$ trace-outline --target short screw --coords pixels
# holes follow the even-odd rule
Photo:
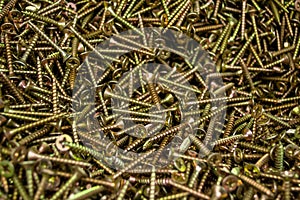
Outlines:
[[[275,167],[277,170],[282,171],[283,169],[283,165],[284,159],[283,161],[284,155],[284,148],[282,143],[280,141],[275,147],[274,151],[274,155]]]

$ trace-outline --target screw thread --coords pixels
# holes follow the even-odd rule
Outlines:
[[[255,33],[253,33],[248,39],[244,45],[238,53],[230,65],[233,66],[234,66],[236,62],[240,59],[242,55],[246,50],[251,43],[255,36]]]
[[[80,19],[86,15],[90,14],[91,13],[95,10],[99,8],[103,3],[104,2],[102,2],[98,3],[96,6],[90,7],[92,8],[87,9],[78,15],[78,19]]]
[[[124,151],[125,153],[131,150],[144,141],[144,138],[141,138],[137,139],[126,147]]]
[[[194,135],[190,134],[189,137],[193,143],[197,146],[200,151],[200,152],[204,153],[205,157],[206,156],[210,154],[210,151],[205,144],[204,144]]]
[[[275,155],[274,157],[275,163],[275,168],[279,170],[280,171],[284,170],[283,169],[283,162],[284,154],[284,150],[283,146],[281,142],[278,143],[280,144],[277,144],[275,148],[275,153],[274,151]]]
[[[24,200],[29,200],[31,199],[24,187],[19,179],[15,174],[13,177],[13,181],[15,186],[19,192],[21,196]]]
[[[252,144],[245,142],[239,142],[238,144],[243,147],[258,151],[264,153],[268,153],[270,149],[268,148],[267,148],[260,146]]]
[[[260,158],[255,164],[258,168],[260,168],[269,161],[270,157],[269,154],[266,154]]]
[[[218,48],[222,42],[226,35],[229,30],[230,26],[230,23],[228,23],[225,27],[218,39],[216,43],[215,44],[214,48],[212,50],[213,53],[217,53],[216,52]]]
[[[9,75],[13,75],[14,74],[13,69],[12,58],[11,49],[10,42],[10,38],[8,34],[5,34],[4,43],[5,41],[5,47],[7,60],[7,64],[9,71]]]
[[[297,42],[295,50],[293,56],[294,61],[296,59],[299,52],[300,46],[300,34],[298,37],[298,42]]]
[[[21,59],[21,61],[26,62],[26,61],[28,57],[32,51],[37,42],[37,41],[39,37],[39,35],[37,34],[35,34],[31,42],[27,48],[26,51],[23,55]],[[39,28],[43,29],[44,25],[43,25]]]
[[[85,167],[90,167],[91,165],[90,163],[79,161],[72,160],[70,159],[66,159],[54,157],[47,156],[41,155],[36,156],[41,159],[44,159],[60,163],[63,163],[73,165]]]
[[[169,139],[168,135],[167,137],[165,137],[161,143],[159,148],[156,153],[153,159],[153,164],[155,164],[158,160],[162,152],[167,144],[167,143]]]
[[[132,10],[133,6],[137,5],[135,4],[136,2],[136,0],[132,0],[130,3],[130,4],[127,8],[123,15],[121,16],[124,18],[128,18],[128,15],[131,10]]]
[[[29,21],[28,23],[32,29],[36,32],[51,44],[56,50],[60,52],[64,60],[64,62],[71,56],[69,55],[65,52],[54,42],[43,32],[39,29],[36,25]]]
[[[206,200],[210,199],[210,197],[204,194],[194,190],[190,188],[180,184],[173,182],[175,181],[170,180],[169,183],[171,185],[175,187],[183,190],[190,193],[191,194],[203,199],[208,199]]]
[[[47,23],[52,24],[56,26],[61,27],[61,24],[58,22],[50,18],[43,16],[27,11],[22,11],[23,14],[29,16],[31,18],[33,18]]]
[[[8,12],[14,7],[17,1],[18,0],[12,0],[7,3],[9,4],[5,4],[7,5],[1,10],[0,15],[0,22],[3,18],[3,17],[7,16]]]
[[[218,140],[213,143],[214,146],[218,146],[234,142],[237,140],[244,138],[244,135],[242,134],[238,134],[240,135],[236,135],[221,139]]]
[[[93,149],[89,148],[85,146],[83,146],[79,144],[65,142],[64,145],[68,146],[69,147],[73,150],[79,153],[84,153],[89,154],[97,158],[98,159],[102,159],[103,157],[103,155],[102,154],[98,152]]]
[[[131,183],[127,180],[124,185],[120,192],[118,198],[117,196],[117,200],[123,200],[127,190],[129,186],[129,183]]]
[[[252,200],[255,193],[254,189],[252,188],[254,187],[251,187],[247,190],[249,191],[246,191],[244,196],[243,199],[244,200]]]
[[[167,26],[167,28],[170,28],[178,19],[178,22],[176,26],[178,25],[179,27],[182,22],[184,18],[187,13],[188,9],[190,8],[191,4],[189,0],[187,0],[183,5],[178,12],[176,12],[174,17],[172,19],[170,15],[170,17],[169,22]]]
[[[250,178],[244,175],[240,174],[237,176],[243,181],[247,183],[255,188],[269,196],[272,196],[273,198],[274,194],[270,191],[272,190],[270,190],[261,184]]]
[[[45,127],[25,137],[19,141],[20,146],[21,145],[25,145],[29,143],[35,139],[40,137],[44,135],[50,131],[50,126],[45,126]]]
[[[244,0],[242,2],[242,13],[241,28],[241,40],[244,40],[245,34],[245,30],[246,20],[245,15],[246,17],[246,10],[247,2],[248,1]]]
[[[113,179],[115,179],[122,175],[125,172],[129,169],[130,169],[141,162],[141,161],[145,159],[155,151],[155,149],[153,149],[151,150],[146,153],[145,153],[134,161],[128,165],[126,166],[115,174],[113,177]]]
[[[231,115],[230,113],[229,119],[224,132],[223,137],[225,138],[229,136],[233,129],[233,127],[235,120],[235,111],[236,110],[232,111]]]
[[[60,199],[58,198],[62,195],[64,195],[62,194],[81,177],[79,175],[77,171],[61,188],[49,199],[51,200],[55,200]]]
[[[61,85],[62,87],[63,88],[64,88],[66,83],[67,83],[68,78],[71,72],[71,68],[69,67],[67,67],[64,74]]]
[[[291,200],[291,182],[289,181],[284,181],[283,184],[284,192],[283,199],[286,200]]]
[[[20,103],[24,104],[26,103],[24,99],[17,88],[16,87],[3,72],[0,72],[0,80],[10,88],[12,93],[17,99]]]
[[[251,118],[252,117],[251,114],[247,114],[242,117],[238,119],[234,122],[234,127],[235,127],[243,123],[244,122],[245,122]]]

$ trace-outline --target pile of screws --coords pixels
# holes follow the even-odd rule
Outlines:
[[[132,1],[122,0],[111,1],[83,0],[74,2],[41,0],[0,0],[1,41],[0,76],[0,199],[53,199],[162,199],[300,199],[300,145],[300,4],[300,0],[244,0],[240,1],[228,0],[180,0]],[[161,28],[161,36],[170,30],[178,32],[177,38],[169,38],[171,42],[182,44],[182,34],[201,44],[197,47],[183,46],[161,50],[155,46],[149,47],[149,43],[165,43],[150,34],[146,34],[146,27]],[[169,66],[170,71],[158,70],[143,69],[143,65],[153,62]],[[190,61],[183,56],[190,48],[199,49]],[[108,46],[102,44],[113,37]],[[169,147],[168,143],[176,143],[175,147]],[[129,29],[131,34],[121,35]],[[106,49],[97,49],[100,44]],[[139,84],[140,88],[134,88],[135,83]],[[105,57],[106,62],[98,62]],[[97,93],[94,97],[90,90]],[[137,35],[142,38],[140,43]]]

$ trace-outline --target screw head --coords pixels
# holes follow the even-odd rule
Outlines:
[[[288,180],[294,177],[295,176],[295,172],[293,171],[284,171],[280,173],[284,180]]]
[[[73,142],[73,139],[71,138],[72,137],[66,134],[62,134],[64,135],[59,136],[56,140],[55,144],[58,149],[59,150],[63,152],[65,152],[69,150],[71,148],[63,143],[66,143],[64,142],[71,143]]]
[[[0,162],[0,174],[5,177],[8,178],[12,177],[14,174],[14,165],[12,164],[13,163],[7,160],[4,160]]]

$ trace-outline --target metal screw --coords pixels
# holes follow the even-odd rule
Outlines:
[[[53,200],[55,200],[59,198],[64,192],[68,188],[78,180],[82,177],[87,176],[86,172],[81,168],[77,168],[74,175],[55,193],[50,199]]]

